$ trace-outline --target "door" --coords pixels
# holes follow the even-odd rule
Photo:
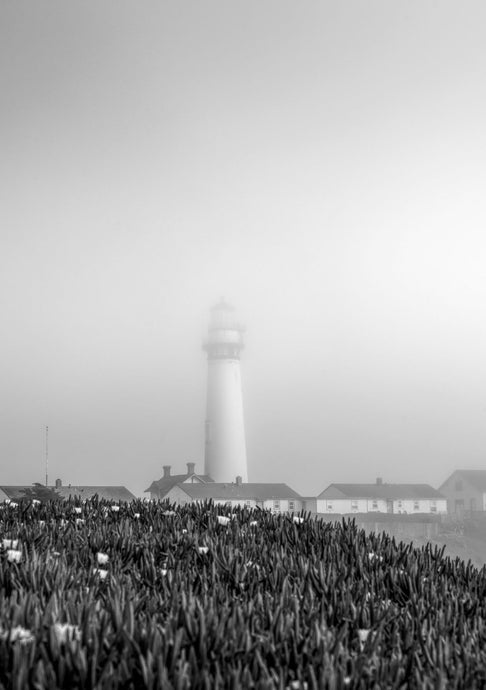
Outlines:
[[[464,512],[464,499],[456,499],[455,502],[455,512],[461,514]]]

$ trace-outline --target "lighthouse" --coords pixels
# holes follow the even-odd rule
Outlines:
[[[208,359],[207,397],[205,431],[205,474],[209,475],[215,482],[235,482],[238,476],[245,483],[248,479],[240,365],[240,355],[243,348],[243,327],[237,321],[233,308],[222,299],[211,311],[208,335],[204,345]]]

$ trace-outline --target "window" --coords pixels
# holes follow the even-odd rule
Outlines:
[[[293,501],[289,501],[289,511],[294,511],[295,509],[295,502]]]
[[[356,500],[352,500],[351,503],[351,510],[354,511],[358,511],[358,501]]]
[[[275,511],[279,511],[280,509],[280,501],[278,500],[274,500],[273,505]]]
[[[372,509],[373,511],[378,510],[378,502],[377,500],[373,500],[372,503]]]
[[[401,509],[403,507],[402,500],[398,500],[398,508]]]
[[[332,511],[333,510],[333,506],[332,502],[328,501],[327,502],[327,509],[328,511]]]
[[[251,500],[246,500],[246,505],[247,507],[251,507]]]
[[[436,501],[431,501],[430,507],[430,511],[433,512],[437,512],[437,506]]]
[[[414,502],[413,509],[417,511],[418,511],[420,507],[419,502],[420,501],[415,500]]]

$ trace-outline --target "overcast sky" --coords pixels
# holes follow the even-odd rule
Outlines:
[[[163,463],[182,473],[188,460],[203,470],[206,361],[201,346],[211,306],[224,294],[248,327],[242,365],[250,481],[283,481],[304,494],[315,495],[332,482],[402,481],[441,484],[454,468],[486,468],[486,3],[482,0],[234,0],[131,0],[0,0],[0,381],[2,485],[44,481],[44,425],[49,425],[50,478],[74,484],[124,484],[138,494],[162,474]]]

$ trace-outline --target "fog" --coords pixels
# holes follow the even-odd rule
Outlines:
[[[486,459],[486,233],[486,7],[484,2],[415,0],[380,1],[190,0],[167,2],[2,0],[0,7],[0,304],[1,342],[0,377],[2,485],[44,481],[45,425],[49,425],[49,478],[75,484],[123,484],[140,496],[167,464],[182,473],[188,460],[203,470],[206,361],[201,347],[211,306],[224,295],[246,325],[246,347],[241,361],[250,481],[284,482],[305,495],[316,495],[332,482],[405,481],[440,485],[455,468],[484,468]]]

